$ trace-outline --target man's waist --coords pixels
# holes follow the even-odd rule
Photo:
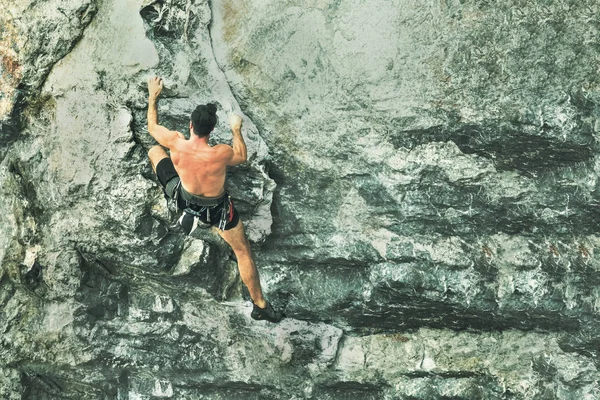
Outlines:
[[[192,204],[200,206],[215,206],[220,204],[226,199],[228,195],[227,191],[224,191],[221,195],[213,197],[203,196],[198,195],[190,193],[181,185],[180,187],[180,191],[182,199]]]

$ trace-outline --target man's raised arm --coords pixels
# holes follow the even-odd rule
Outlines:
[[[148,88],[149,94],[147,118],[148,120],[148,130],[150,135],[156,139],[158,143],[170,149],[175,140],[180,137],[177,132],[169,130],[163,126],[158,125],[158,120],[157,103],[158,97],[162,90],[163,86],[163,82],[161,78],[157,77],[152,77],[148,82]]]
[[[232,130],[233,140],[232,146],[233,148],[233,156],[227,165],[237,165],[246,162],[247,158],[247,152],[246,145],[241,132],[242,118],[235,114],[230,115],[230,126]]]

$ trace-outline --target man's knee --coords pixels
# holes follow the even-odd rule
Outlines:
[[[166,152],[164,150],[160,145],[155,145],[148,150],[148,157],[151,159],[163,158],[167,156]]]
[[[161,146],[157,145],[149,149],[148,154],[152,168],[153,168],[154,172],[156,172],[156,168],[159,162],[163,159],[168,157],[167,153],[165,151]]]
[[[237,247],[232,247],[232,249],[238,261],[243,260],[253,259],[251,250],[249,248],[241,246],[235,246]]]

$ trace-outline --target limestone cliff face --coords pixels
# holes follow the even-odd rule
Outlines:
[[[0,397],[8,399],[589,399],[600,398],[599,304],[600,193],[598,175],[600,5],[594,1],[503,1],[323,0],[297,1],[201,0],[0,0],[0,333]],[[242,114],[250,162],[229,172],[228,184],[246,225],[267,296],[290,317],[278,325],[259,323],[249,319],[250,306],[227,245],[208,231],[185,238],[176,226],[144,154],[153,142],[146,131],[146,79],[154,74],[164,77],[167,85],[159,104],[160,123],[186,134],[190,111],[199,103],[217,102],[220,120],[213,142],[228,142],[227,113]]]

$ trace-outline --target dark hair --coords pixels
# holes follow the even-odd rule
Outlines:
[[[209,103],[205,105],[198,105],[192,113],[190,118],[192,123],[193,128],[193,132],[199,137],[204,137],[208,135],[213,130],[217,123],[218,119],[216,114],[217,108],[215,104]]]

